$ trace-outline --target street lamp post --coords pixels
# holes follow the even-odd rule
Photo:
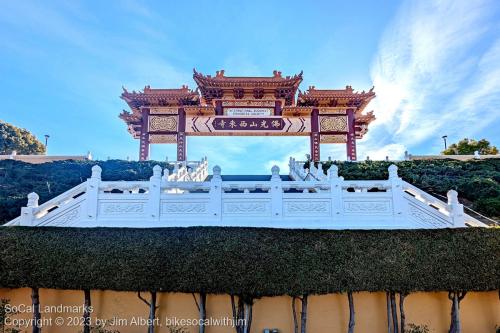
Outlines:
[[[51,135],[46,134],[44,135],[45,139],[45,149],[47,155],[48,138],[49,140],[50,136]]]
[[[444,142],[444,148],[446,151],[447,147],[447,135],[443,135],[442,138]]]

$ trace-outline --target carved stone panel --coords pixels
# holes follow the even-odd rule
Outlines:
[[[330,200],[285,200],[284,203],[284,216],[329,216],[331,213],[331,204]]]
[[[381,215],[392,214],[392,205],[390,200],[365,201],[361,201],[355,200],[350,201],[345,200],[344,203],[344,210],[345,214],[352,214]]]
[[[157,131],[169,131],[173,132],[177,131],[178,124],[177,117],[177,116],[150,116],[149,119],[149,130],[154,132]]]
[[[99,206],[99,212],[101,216],[124,217],[142,215],[145,213],[145,202],[101,202]]]
[[[348,128],[347,116],[321,116],[320,119],[320,131],[323,132],[347,132]]]
[[[80,217],[80,208],[79,206],[77,207],[72,209],[56,217],[49,222],[51,226],[62,226],[69,225]]]
[[[443,219],[433,215],[411,204],[410,203],[409,210],[409,214],[412,220],[413,220],[419,225],[432,228],[437,227],[441,228],[448,227],[453,224]]]
[[[223,201],[223,213],[226,215],[239,215],[243,217],[248,216],[266,216],[270,215],[271,211],[270,202],[261,200],[249,200],[245,201]]]
[[[161,213],[169,215],[172,214],[203,214],[208,211],[207,202],[179,202],[168,201],[162,202],[161,209]]]

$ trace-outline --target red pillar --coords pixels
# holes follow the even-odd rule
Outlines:
[[[215,102],[215,114],[218,115],[223,115],[223,110],[222,101],[218,100],[216,101]]]
[[[179,108],[179,116],[178,118],[179,122],[178,126],[177,143],[177,160],[180,161],[186,161],[187,159],[187,142],[185,133],[186,117],[185,112],[183,108]]]
[[[140,139],[140,144],[139,159],[140,161],[144,161],[149,159],[150,146],[149,137],[148,125],[149,119],[149,111],[151,111],[147,108],[143,108],[145,109],[142,109],[142,121]]]
[[[282,102],[280,101],[275,101],[274,115],[277,116],[281,116],[282,114]]]
[[[310,141],[311,157],[312,161],[317,162],[321,161],[320,160],[320,145],[319,122],[319,113],[318,109],[313,109],[311,113],[311,132]]]
[[[348,122],[348,127],[347,142],[346,146],[347,150],[347,159],[350,161],[357,161],[356,144],[355,123],[355,114],[353,109],[349,109],[347,110]]]

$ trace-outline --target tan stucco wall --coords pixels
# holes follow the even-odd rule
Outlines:
[[[448,331],[450,316],[450,302],[447,297],[447,293],[412,293],[405,299],[405,309],[407,322],[428,325],[433,333],[444,333]],[[461,304],[461,314],[464,333],[494,333],[495,326],[500,324],[500,303],[498,291],[492,292],[468,293]],[[308,332],[314,333],[331,332],[345,332],[348,319],[348,307],[346,295],[332,294],[321,296],[311,296],[309,300],[308,321]],[[130,321],[134,317],[148,318],[148,307],[138,299],[135,292],[92,291],[93,318],[108,319],[115,317]],[[265,328],[278,328],[281,333],[293,332],[293,324],[290,297],[259,298],[254,305],[252,328],[251,333],[260,333]],[[364,292],[354,294],[356,314],[356,332],[386,332],[386,306],[384,293],[370,293]],[[165,318],[197,318],[197,310],[192,295],[175,293],[158,293],[159,309],[157,315],[164,326],[155,331],[161,333],[170,331],[165,327]],[[83,305],[83,291],[41,289],[40,294],[41,306],[50,305]],[[231,317],[230,297],[226,295],[209,295],[207,302],[208,317],[218,318]],[[10,299],[12,305],[31,304],[30,289],[0,289],[0,298]],[[81,328],[63,326],[58,328],[54,323],[56,317],[63,317],[67,322],[69,317],[80,317],[81,313],[54,313],[41,315],[45,319],[52,318],[53,326],[45,328],[43,332],[63,333],[79,332]],[[144,332],[144,327],[130,326],[110,327],[123,333]],[[234,333],[234,328],[220,327],[208,327],[207,333]],[[31,318],[31,314],[17,314],[14,318]],[[197,327],[190,327],[189,332],[197,332]],[[150,295],[145,293],[147,299]]]

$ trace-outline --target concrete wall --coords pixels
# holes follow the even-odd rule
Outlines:
[[[92,291],[93,319],[110,320],[115,316],[129,325],[107,326],[122,333],[145,332],[145,328],[132,323],[133,318],[148,319],[148,307],[137,298],[137,294],[130,292]],[[404,300],[407,323],[427,324],[433,333],[444,333],[448,331],[451,303],[444,292],[436,293],[412,293]],[[463,332],[482,333],[494,333],[496,324],[500,326],[500,303],[498,290],[493,292],[468,293],[461,304],[461,313]],[[334,332],[347,332],[348,310],[347,298],[345,294],[331,294],[322,296],[311,296],[309,300],[308,321],[308,333]],[[277,328],[282,333],[293,332],[293,323],[290,297],[269,297],[255,300],[251,333],[260,333],[265,328]],[[385,293],[380,292],[374,293],[363,292],[354,294],[356,317],[356,332],[386,332],[386,310]],[[166,319],[197,319],[197,309],[191,294],[169,293],[158,293],[159,310],[157,314],[163,327],[156,330],[157,333],[170,332],[166,325]],[[40,289],[40,300],[42,308],[48,305],[68,305],[81,306],[83,302],[83,291]],[[81,318],[81,312],[55,312],[41,314],[44,319],[52,319],[51,327],[45,327],[42,332],[59,333],[81,332],[81,326],[67,327],[72,318]],[[208,316],[217,319],[232,316],[229,295],[209,295],[207,301]],[[12,305],[31,305],[30,289],[0,289],[0,298],[9,299]],[[207,329],[206,333],[234,333],[232,327],[214,326]],[[24,313],[11,317],[18,319],[31,319],[32,313]],[[58,317],[62,317],[66,323],[58,327],[54,320]],[[186,332],[197,333],[197,327],[191,326]],[[142,294],[149,299],[149,293]],[[301,306],[297,303],[298,311]]]

